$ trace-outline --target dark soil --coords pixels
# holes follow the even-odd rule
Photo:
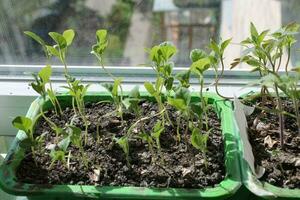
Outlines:
[[[209,112],[209,127],[214,127],[208,139],[207,168],[205,165],[203,154],[194,148],[191,144],[186,142],[183,136],[179,144],[176,138],[176,126],[167,125],[161,136],[161,141],[162,151],[160,155],[157,149],[153,149],[157,152],[153,156],[149,150],[148,145],[139,138],[134,136],[129,142],[130,148],[130,165],[126,166],[126,160],[123,152],[112,137],[120,138],[127,131],[129,126],[139,119],[133,114],[128,111],[124,113],[124,124],[121,123],[121,119],[113,114],[108,114],[115,110],[114,105],[107,103],[95,104],[94,102],[86,105],[87,116],[90,123],[88,131],[88,144],[84,146],[85,155],[89,162],[86,168],[83,162],[83,156],[76,147],[72,145],[68,147],[68,152],[72,152],[69,162],[69,170],[65,164],[58,162],[49,170],[50,161],[49,150],[38,150],[35,163],[31,154],[27,155],[20,165],[17,171],[17,177],[19,181],[27,183],[42,184],[71,184],[88,185],[111,186],[132,186],[155,187],[193,188],[214,187],[223,180],[225,176],[224,155],[224,148],[223,139],[221,131],[220,121],[212,108]],[[35,132],[36,136],[46,132],[44,147],[56,142],[55,133],[50,129],[48,124],[42,118],[38,124]],[[47,114],[54,122],[61,126],[68,124],[74,115],[72,108],[66,108],[62,117],[58,117],[50,111]],[[141,102],[142,116],[153,116],[157,111],[157,107],[154,103]],[[149,120],[145,121],[134,130],[135,134],[139,133],[142,126],[146,132],[149,132],[160,117],[154,117]],[[178,112],[171,108],[167,108],[171,120],[174,124],[178,116]],[[74,124],[84,130],[84,124],[80,118],[73,118]],[[184,132],[186,125],[183,121],[180,125],[180,133]],[[100,139],[97,143],[97,121],[99,126]]]
[[[265,168],[265,173],[261,179],[262,180],[276,186],[293,189],[300,189],[300,138],[298,134],[298,129],[295,118],[285,116],[284,148],[281,149],[279,131],[278,114],[265,113],[259,117],[260,110],[256,110],[252,115],[248,117],[249,135],[250,142],[252,146],[256,164],[257,164]],[[294,114],[293,104],[285,98],[283,101],[284,110]],[[270,100],[267,105],[270,108],[274,107]],[[261,102],[259,98],[256,102]]]

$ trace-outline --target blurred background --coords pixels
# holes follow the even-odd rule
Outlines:
[[[134,66],[147,63],[147,56],[143,48],[148,48],[163,41],[171,41],[180,49],[175,59],[176,66],[185,67],[189,66],[189,51],[194,48],[206,49],[210,38],[219,39],[234,38],[226,53],[226,64],[228,68],[231,60],[239,56],[243,49],[238,43],[249,35],[249,25],[251,21],[256,25],[259,31],[267,29],[275,30],[283,25],[293,21],[300,22],[300,0],[294,0],[29,0],[0,0],[0,64],[20,64],[24,65],[33,64],[44,64],[45,60],[42,50],[38,44],[23,35],[23,31],[28,30],[35,32],[50,44],[52,43],[47,32],[54,31],[61,32],[66,29],[71,28],[76,31],[77,36],[68,54],[68,65],[97,65],[96,61],[90,53],[91,47],[95,40],[95,30],[102,28],[108,29],[110,34],[109,41],[109,47],[105,56],[106,65],[117,66]],[[300,60],[297,55],[297,51],[293,51],[291,65],[297,65]],[[299,43],[295,48],[299,49]],[[239,66],[243,68],[248,66]]]

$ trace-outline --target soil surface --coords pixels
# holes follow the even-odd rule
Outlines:
[[[275,186],[293,189],[300,189],[300,138],[298,134],[298,127],[294,118],[285,115],[284,120],[285,124],[284,129],[284,148],[281,147],[280,142],[279,125],[278,114],[262,112],[260,110],[256,109],[252,115],[248,116],[249,139],[252,146],[256,164],[265,168],[265,172],[261,180],[265,181]],[[283,99],[284,110],[290,113],[294,114],[294,108],[292,103],[288,99]],[[268,100],[266,107],[273,108],[272,100]],[[255,104],[260,104],[262,99],[257,99]]]
[[[124,122],[123,125],[120,118],[114,114],[115,108],[113,104],[107,103],[88,103],[86,106],[86,112],[89,123],[88,133],[88,141],[84,147],[84,154],[81,154],[79,150],[71,144],[68,148],[66,155],[69,159],[69,168],[65,163],[56,162],[50,170],[49,168],[51,161],[48,148],[62,138],[56,138],[54,133],[44,119],[40,120],[35,131],[35,136],[45,133],[45,140],[42,149],[37,151],[35,161],[29,152],[21,163],[17,171],[17,177],[19,181],[27,183],[42,184],[71,184],[88,185],[111,186],[131,186],[154,187],[196,188],[213,187],[220,183],[224,178],[226,173],[224,163],[224,147],[220,121],[213,109],[209,109],[209,128],[213,128],[209,136],[208,142],[207,163],[205,163],[204,155],[190,144],[190,130],[188,133],[188,142],[184,139],[183,134],[187,124],[183,122],[180,123],[179,130],[182,135],[180,142],[176,139],[176,131],[177,127],[175,122],[179,115],[174,109],[166,106],[170,119],[175,125],[173,126],[169,124],[165,125],[165,130],[161,135],[161,154],[155,146],[154,149],[155,154],[151,154],[148,144],[136,136],[142,131],[149,133],[154,125],[161,117],[153,117],[139,125],[133,130],[134,134],[129,143],[129,153],[130,165],[126,164],[125,156],[122,150],[113,138],[118,138],[125,134],[129,127],[140,118],[125,110],[123,117]],[[61,118],[50,111],[45,114],[54,122],[61,127],[72,120],[74,124],[84,130],[84,125],[83,120],[75,116],[72,109],[66,107]],[[158,112],[156,104],[148,102],[141,102],[141,116],[152,116]],[[85,166],[83,160],[86,156],[89,165]],[[98,138],[97,129],[100,136]]]

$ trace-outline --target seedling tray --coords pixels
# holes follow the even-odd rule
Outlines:
[[[199,199],[226,199],[230,197],[235,198],[241,185],[240,168],[238,158],[238,151],[237,142],[235,131],[234,120],[231,102],[222,100],[220,97],[210,93],[204,93],[208,99],[209,104],[213,104],[221,120],[222,132],[224,137],[225,153],[226,177],[216,188],[195,189],[161,188],[129,187],[118,187],[112,186],[100,187],[89,185],[48,185],[30,184],[18,182],[16,175],[16,171],[22,159],[17,155],[20,150],[19,143],[24,137],[24,132],[19,131],[11,146],[11,147],[0,169],[0,187],[9,194],[26,196],[30,199],[54,199],[58,200],[75,199]],[[39,113],[39,108],[42,106],[44,110],[50,109],[52,104],[48,101],[44,102],[41,98],[37,98],[31,105],[26,116],[32,119]],[[102,93],[88,93],[85,97],[85,102],[95,102],[112,99],[108,93],[104,92]],[[71,102],[71,96],[62,93],[58,98],[62,106],[69,106]],[[143,99],[154,100],[146,93],[142,93]],[[198,101],[199,98],[195,92],[192,96],[192,101]],[[243,165],[244,172],[248,172],[245,166]]]
[[[266,182],[261,181],[254,175],[253,174],[248,164],[244,159],[243,142],[241,141],[241,137],[237,137],[238,139],[238,143],[241,145],[238,145],[239,151],[239,155],[241,170],[241,175],[243,184],[249,191],[255,195],[250,198],[253,199],[266,199],[295,200],[299,200],[300,198],[300,189],[291,189],[278,187],[270,184]],[[244,98],[249,95],[256,95],[256,97],[259,93],[254,92],[250,92],[241,96],[241,98]]]

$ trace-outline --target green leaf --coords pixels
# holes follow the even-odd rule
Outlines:
[[[75,146],[79,148],[80,146],[81,148],[81,129],[75,126],[68,126],[68,131],[70,138],[71,143],[75,145]]]
[[[155,89],[158,93],[159,92],[161,87],[163,86],[164,80],[162,77],[158,77],[155,83]]]
[[[159,53],[165,61],[169,60],[177,51],[176,47],[170,42],[164,42],[159,45]]]
[[[167,91],[168,89],[168,91],[172,89],[174,80],[174,77],[169,77],[165,80],[164,84]]]
[[[258,60],[252,59],[250,59],[246,61],[247,64],[253,66],[260,66],[261,64]]]
[[[50,156],[52,160],[52,162],[56,161],[60,161],[65,162],[65,152],[60,150],[56,151],[57,150],[53,150],[50,152]]]
[[[185,70],[187,71],[183,71],[176,74],[175,77],[180,82],[181,86],[186,88],[190,87],[189,78],[190,80],[190,70]]]
[[[176,99],[168,97],[168,104],[169,104],[174,107],[178,110],[182,112],[186,110],[187,109],[187,105],[186,105],[184,100],[182,99]]]
[[[208,134],[202,134],[200,130],[201,129],[195,128],[194,128],[192,132],[191,141],[192,145],[197,149],[203,152],[206,152],[207,150],[207,146]]]
[[[155,46],[151,48],[149,54],[149,59],[154,62],[158,64],[162,61],[161,60],[159,56],[158,52],[160,48],[159,46]]]
[[[59,148],[59,149],[64,151],[65,153],[66,151],[69,146],[71,139],[70,141],[70,136],[68,136],[66,137],[60,141],[57,145]]]
[[[130,91],[129,96],[129,97],[134,98],[140,99],[139,85],[138,87],[137,85]]]
[[[145,88],[148,92],[150,94],[153,96],[155,95],[156,91],[154,88],[153,84],[149,82],[145,82],[144,85]]]
[[[269,30],[266,30],[262,32],[258,37],[258,42],[261,43],[264,39],[267,34],[268,34]]]
[[[203,110],[201,106],[201,103],[199,102],[194,102],[196,103],[191,103],[190,107],[191,105],[191,110],[199,117],[201,117],[203,112]]]
[[[224,52],[224,51],[226,48],[230,43],[232,39],[230,39],[232,38],[228,39],[222,42],[221,45],[220,51],[222,55]]]
[[[65,38],[67,45],[67,46],[71,45],[75,36],[75,34],[74,30],[70,29],[67,30],[63,32],[63,37]]]
[[[217,56],[220,56],[221,52],[219,46],[218,45],[215,41],[211,39],[210,42],[210,43],[209,47],[214,51]]]
[[[104,52],[108,45],[107,32],[107,30],[101,29],[96,31],[97,44],[92,46],[92,53],[97,55],[102,56]]]
[[[30,37],[43,46],[47,45],[46,44],[43,39],[36,34],[30,31],[24,31],[24,34]]]
[[[44,96],[43,89],[44,88],[40,85],[42,84],[30,83],[31,87],[39,94],[42,96]]]
[[[250,24],[250,31],[252,39],[253,40],[255,39],[253,38],[258,38],[258,33],[256,28],[252,22]]]
[[[60,55],[59,56],[59,51],[55,48],[51,46],[46,45],[46,48],[49,54],[54,56],[59,57]]]
[[[175,96],[175,98],[178,99],[183,99],[185,103],[185,105],[189,105],[190,104],[191,96],[189,89],[182,87],[181,87],[176,91]]]
[[[49,82],[52,72],[52,69],[50,65],[47,65],[47,66],[43,68],[39,71],[38,76],[40,77],[44,84]]]
[[[120,137],[122,138],[117,139],[117,143],[122,149],[126,156],[126,158],[129,154],[129,147],[128,138],[125,136]]]
[[[55,32],[49,32],[49,36],[56,42],[60,49],[63,49],[67,47],[67,42],[63,35],[60,34]]]
[[[100,29],[96,31],[96,35],[97,41],[99,44],[103,44],[107,42],[107,30],[103,29]]]
[[[209,69],[210,65],[210,59],[206,57],[207,58],[203,58],[193,63],[192,64],[190,68],[192,72],[199,75],[203,75],[204,71],[207,71],[205,70]]]
[[[118,95],[118,89],[122,81],[122,79],[120,78],[116,78],[118,79],[115,79],[112,90],[111,92],[114,97],[117,97]]]
[[[29,118],[21,116],[17,116],[12,122],[13,126],[18,129],[23,131],[27,134],[31,132],[32,126],[32,120]]]
[[[164,130],[164,127],[162,125],[162,121],[158,120],[154,126],[152,131],[152,135],[151,133],[152,137],[153,137],[157,139],[159,139],[161,134]]]
[[[145,133],[141,133],[137,136],[148,143],[153,143],[152,137],[149,135]]]
[[[195,62],[201,59],[206,57],[207,56],[206,52],[200,49],[193,49],[190,53],[190,58],[192,62]]]

